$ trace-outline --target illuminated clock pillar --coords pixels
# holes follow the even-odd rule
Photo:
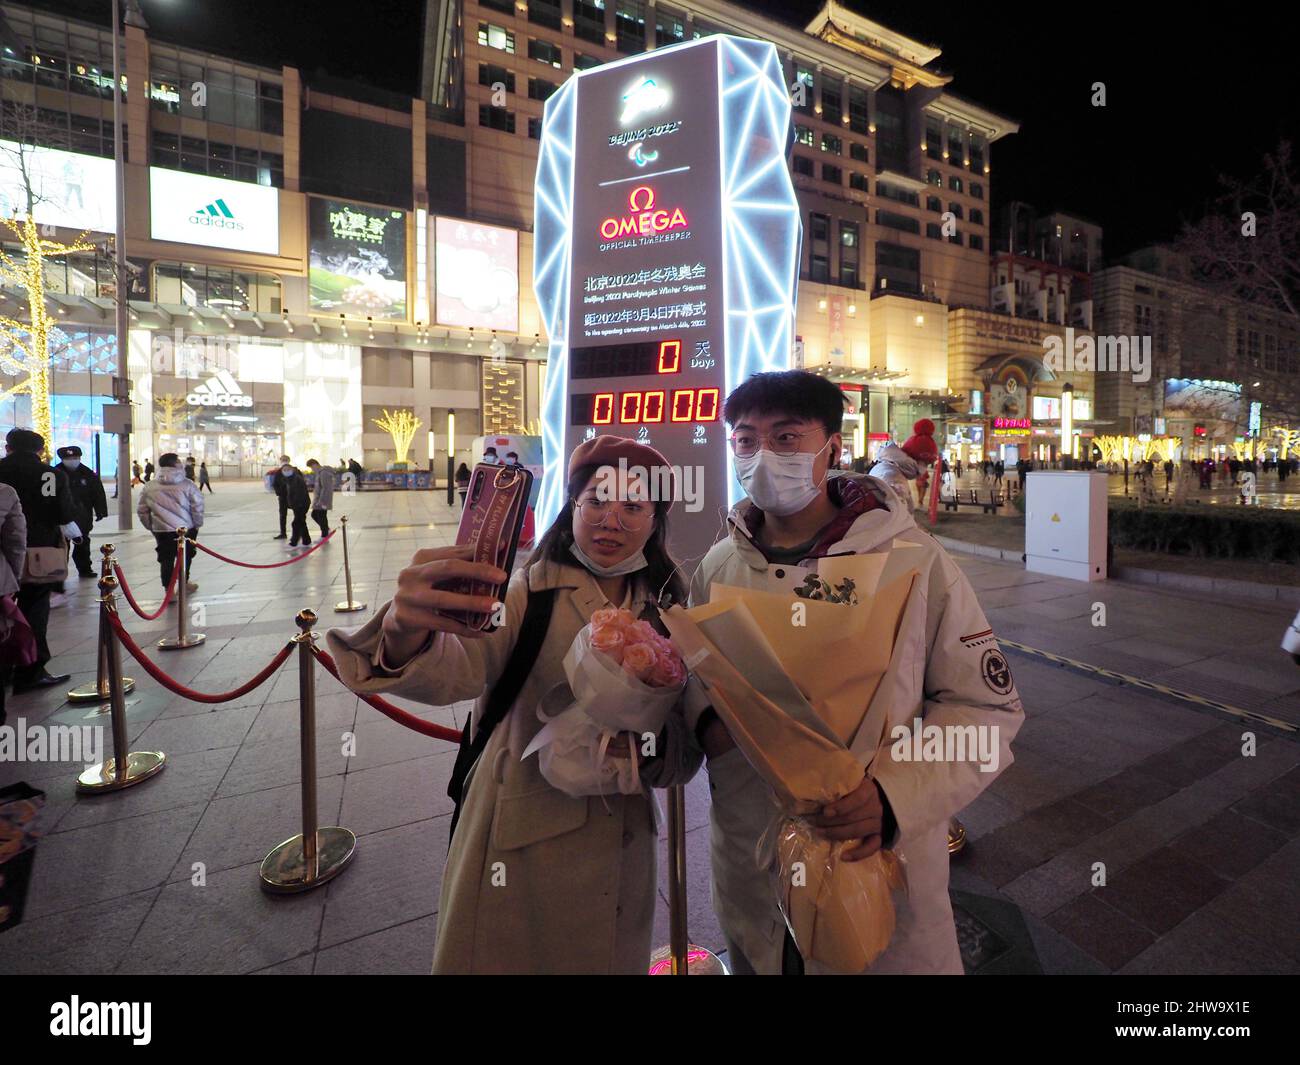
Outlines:
[[[801,227],[787,160],[792,138],[791,109],[777,53],[772,43],[717,35],[577,72],[546,102],[535,188],[534,286],[548,335],[548,368],[543,410],[544,477],[538,507],[539,528],[548,525],[565,502],[568,456],[586,439],[605,432],[637,439],[658,449],[678,471],[679,501],[673,512],[671,551],[691,569],[722,531],[725,509],[741,495],[731,470],[722,405],[728,392],[755,372],[790,368]]]

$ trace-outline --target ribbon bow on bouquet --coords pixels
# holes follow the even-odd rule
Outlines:
[[[629,758],[608,758],[608,743],[620,732],[658,735],[685,686],[686,672],[674,647],[649,624],[621,607],[595,611],[589,624],[579,631],[563,661],[567,682],[550,690],[538,706],[538,717],[545,723],[522,754],[523,759],[538,751],[541,775],[556,788],[572,796],[639,793],[642,789],[635,741]]]

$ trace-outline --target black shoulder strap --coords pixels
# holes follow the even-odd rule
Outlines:
[[[555,589],[530,591],[518,638],[504,669],[490,693],[477,731],[471,738],[472,720],[467,722],[462,732],[458,754],[450,779],[447,794],[455,803],[450,832],[454,834],[462,804],[464,784],[469,772],[487,745],[496,726],[502,721],[517,698],[536,661],[548,629],[555,598]]]

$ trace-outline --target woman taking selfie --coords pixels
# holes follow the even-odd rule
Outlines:
[[[469,546],[420,550],[400,576],[395,596],[362,629],[327,634],[345,684],[358,693],[396,694],[436,706],[476,699],[470,730],[483,749],[457,760],[469,764],[441,887],[434,973],[646,973],[649,963],[656,894],[657,829],[649,788],[685,782],[699,766],[677,705],[656,737],[651,758],[644,755],[641,737],[620,732],[604,754],[638,761],[640,792],[573,797],[548,783],[536,754],[520,757],[542,727],[538,703],[565,684],[564,655],[598,609],[620,606],[650,620],[661,592],[684,603],[685,589],[665,548],[668,501],[651,502],[634,470],[668,466],[658,451],[624,438],[600,436],[575,449],[568,466],[567,502],[525,566],[515,570],[505,595],[505,623],[487,634],[473,631],[444,612],[493,610],[491,597],[463,595],[438,587],[464,577],[500,582],[506,575],[491,566],[472,562]],[[610,477],[624,458],[631,475]],[[480,735],[482,722],[500,717],[499,725]]]

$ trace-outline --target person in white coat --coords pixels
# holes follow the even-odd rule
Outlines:
[[[204,521],[204,501],[200,490],[193,480],[187,478],[178,456],[174,452],[160,456],[157,479],[148,482],[142,492],[137,507],[137,514],[143,526],[154,534],[162,584],[165,589],[170,585],[177,554],[177,530],[183,528],[187,537],[185,575],[188,592],[198,591],[198,584],[189,580],[192,561],[197,549],[194,542]]]
[[[920,419],[913,425],[913,435],[900,446],[891,442],[881,450],[874,465],[868,471],[871,476],[887,483],[897,494],[910,511],[918,506],[911,482],[917,481],[924,470],[938,460],[939,454],[934,439],[935,425],[928,419]]]
[[[729,395],[724,410],[738,476],[749,497],[730,511],[726,536],[708,552],[691,581],[691,603],[707,602],[711,583],[790,592],[829,554],[894,551],[889,564],[898,572],[919,571],[903,614],[893,660],[875,696],[889,709],[884,743],[849,747],[869,771],[858,788],[809,819],[827,839],[860,841],[845,851],[844,860],[862,860],[885,846],[906,857],[908,893],[898,904],[897,925],[890,945],[867,971],[874,973],[962,973],[948,890],[948,823],[1012,762],[1010,744],[1023,721],[1023,710],[1009,666],[966,578],[934,539],[917,527],[908,508],[880,479],[854,474],[829,475],[842,448],[840,392],[829,380],[801,371],[757,374]],[[687,721],[709,760],[713,898],[735,973],[803,973],[804,967],[778,908],[773,873],[756,866],[756,847],[773,816],[772,790],[746,762],[700,686],[688,690]],[[920,719],[922,726],[982,730],[993,756],[985,761],[906,761],[911,745],[892,743]]]

